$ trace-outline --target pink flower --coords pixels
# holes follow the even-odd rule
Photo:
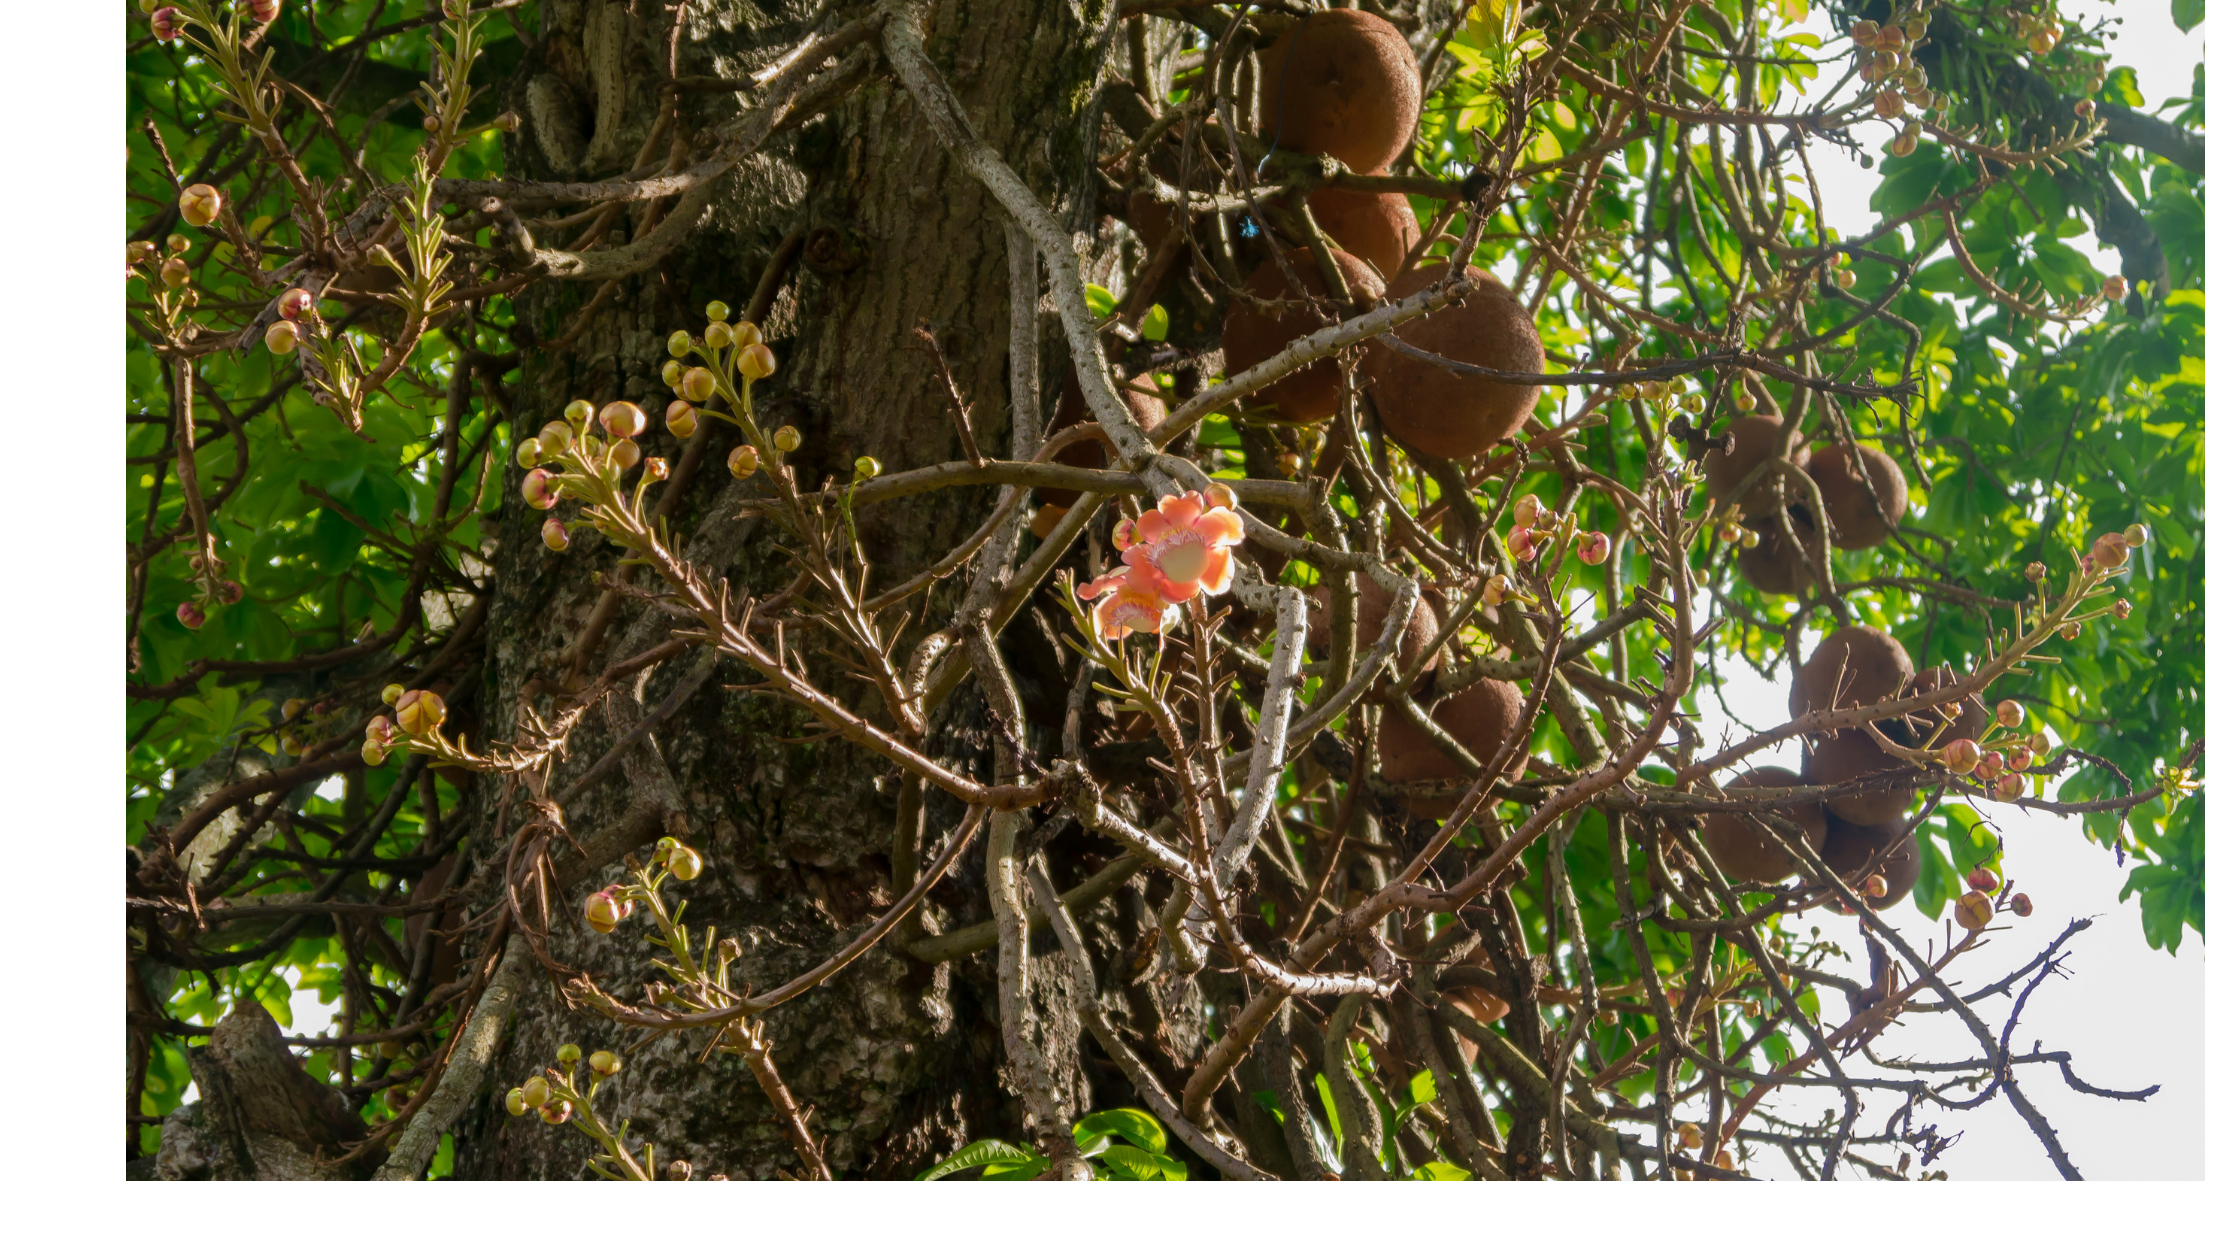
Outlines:
[[[1149,568],[1156,591],[1169,602],[1181,603],[1200,594],[1219,595],[1229,590],[1233,574],[1230,549],[1244,538],[1243,520],[1232,510],[1235,495],[1217,482],[1204,491],[1168,496],[1134,523],[1134,539],[1121,556],[1127,566]]]
[[[1094,581],[1080,585],[1075,593],[1084,600],[1099,600],[1094,615],[1098,634],[1103,638],[1120,639],[1133,632],[1162,633],[1180,619],[1175,604],[1162,596],[1159,585],[1162,580],[1157,571],[1146,565],[1132,564],[1112,571]]]

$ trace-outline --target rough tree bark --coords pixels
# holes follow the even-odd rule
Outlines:
[[[727,175],[698,231],[658,269],[626,280],[569,345],[526,345],[572,329],[596,285],[538,284],[517,303],[525,355],[515,407],[527,432],[574,399],[632,398],[657,417],[670,396],[657,378],[670,330],[702,327],[711,298],[744,308],[781,241],[803,233],[801,255],[764,327],[782,366],[755,394],[766,424],[793,423],[806,437],[795,463],[804,483],[841,478],[859,454],[902,468],[962,457],[945,390],[911,331],[923,319],[938,332],[984,452],[1009,449],[1007,254],[1000,208],[938,146],[911,99],[881,73],[828,115]],[[727,664],[659,732],[568,811],[579,837],[621,816],[636,793],[653,796],[709,859],[708,874],[686,888],[695,935],[712,925],[746,949],[733,972],[766,989],[823,959],[890,902],[900,786],[892,767],[843,743],[787,744],[804,732],[799,712],[727,686],[752,680]],[[992,951],[932,966],[883,947],[766,1020],[777,1063],[837,1176],[910,1176],[972,1136],[1022,1132],[997,1025]],[[981,131],[1051,204],[1077,209],[1086,197],[1084,123],[1111,13],[1055,0],[951,0],[932,8],[926,42]],[[627,166],[656,119],[671,46],[667,7],[614,0],[547,0],[537,40],[510,89],[529,120],[509,155],[516,173],[538,178]],[[744,1062],[673,1037],[632,1054],[616,1092],[632,1138],[731,1178],[800,1174],[800,1164]],[[495,578],[480,696],[504,698],[569,684],[570,653],[594,618],[602,579],[634,580],[611,547],[547,551],[516,488],[491,526]],[[572,1132],[507,1118],[500,1099],[564,1043],[627,1049],[621,1030],[564,1008],[549,980],[534,978],[480,1100],[455,1130],[461,1177],[578,1177],[590,1147]],[[774,594],[795,576],[777,529],[738,514],[754,491],[722,470],[730,435],[718,434],[672,519],[689,554],[741,590]],[[745,77],[799,38],[813,4],[690,4],[675,43],[677,74]],[[991,494],[896,500],[860,514],[861,540],[879,575],[898,581],[954,547],[994,501]],[[556,902],[553,955],[627,994],[656,977],[637,932],[594,937],[571,909],[621,872],[617,865]],[[1062,959],[1039,932],[1034,986],[1063,1101],[1078,1111],[1092,1101]],[[580,733],[553,781],[567,784],[704,662],[689,654],[648,675],[636,701],[616,703]],[[987,706],[968,683],[934,714],[930,752],[988,773]],[[918,930],[936,931],[989,917],[975,852],[933,894]],[[661,641],[668,621],[629,601],[589,654],[590,669]],[[928,792],[918,852],[929,854],[963,811]],[[730,96],[686,96],[684,124],[708,126],[738,108]],[[684,446],[656,423],[645,449],[678,463]],[[1097,865],[1052,851],[1061,884]],[[856,685],[814,661],[821,684],[846,697]],[[943,623],[951,610],[936,599],[909,635]],[[513,715],[488,711],[483,728],[502,737]],[[481,858],[503,841],[483,827]],[[636,231],[635,209],[613,232]]]

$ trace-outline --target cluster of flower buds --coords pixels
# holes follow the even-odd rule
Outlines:
[[[1528,564],[1541,554],[1542,548],[1572,526],[1572,522],[1543,505],[1536,495],[1526,494],[1517,499],[1513,508],[1512,527],[1505,538],[1508,551],[1519,564]],[[1577,558],[1584,564],[1593,566],[1603,564],[1611,554],[1612,544],[1607,535],[1598,531],[1577,533]]]
[[[2055,7],[2049,4],[2042,12],[2019,14],[2017,36],[2022,39],[2033,55],[2044,56],[2051,53],[2060,43],[2064,34],[2063,24]]]
[[[1709,401],[1704,395],[1689,391],[1689,383],[1685,378],[1623,383],[1615,391],[1617,399],[1630,402],[1637,399],[1695,414],[1702,414],[1709,409]]]
[[[2091,572],[2103,574],[2118,570],[2126,564],[2131,549],[2144,546],[2148,539],[2148,532],[2144,524],[2133,524],[2121,533],[2104,533],[2093,543],[2087,562]]]
[[[587,1062],[580,1048],[571,1043],[560,1046],[554,1055],[560,1071],[540,1070],[533,1074],[520,1086],[509,1091],[505,1099],[508,1112],[517,1117],[536,1111],[547,1124],[558,1125],[570,1119],[578,1102],[588,1104],[598,1085],[596,1079],[585,1093],[579,1095],[572,1086],[577,1064]],[[612,1051],[598,1050],[589,1055],[587,1066],[594,1076],[601,1079],[610,1078],[621,1071],[621,1058]]]
[[[678,880],[688,882],[697,878],[703,868],[703,859],[701,854],[673,836],[664,836],[656,843],[656,859],[664,863],[669,874]]]
[[[2012,881],[2005,881],[1995,872],[1980,866],[1967,872],[1964,878],[1966,889],[1955,904],[1955,920],[1965,931],[1977,931],[1988,925],[1998,910],[2004,908],[2019,917],[2029,917],[2034,908],[2027,894],[2012,892]]]
[[[443,696],[432,690],[407,690],[399,684],[390,684],[383,692],[383,703],[394,707],[394,719],[387,714],[376,714],[367,724],[361,755],[367,765],[381,765],[394,747],[414,737],[435,736],[446,719],[447,711]]]
[[[1717,535],[1721,541],[1745,550],[1752,549],[1759,545],[1760,537],[1756,531],[1745,527],[1737,520],[1730,516],[1720,522]]]
[[[1915,51],[1926,39],[1930,23],[1926,14],[1916,13],[1901,23],[1881,24],[1871,20],[1859,20],[1849,28],[1863,80],[1878,87],[1874,100],[1877,115],[1888,120],[1902,116],[1907,106],[1940,112],[1950,107],[1949,96],[1931,91]],[[1909,127],[1895,151],[1902,155],[1911,151],[1919,136],[1918,124]]]

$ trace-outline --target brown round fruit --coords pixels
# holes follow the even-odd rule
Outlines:
[[[1495,754],[1522,717],[1523,697],[1517,686],[1502,679],[1484,679],[1445,699],[1429,712],[1432,719],[1481,762]],[[1388,707],[1380,722],[1377,744],[1383,775],[1390,782],[1405,783],[1465,777],[1466,772],[1443,753],[1400,714]],[[1460,797],[1408,797],[1408,808],[1419,817],[1441,818]],[[1513,779],[1524,767],[1527,752],[1520,746],[1502,776]]]
[[[1373,580],[1361,575],[1357,580],[1355,635],[1357,656],[1378,640],[1394,598]],[[1439,619],[1428,597],[1420,593],[1395,651],[1395,664],[1411,658],[1434,640]],[[1308,643],[1318,653],[1329,649],[1330,592],[1327,587],[1317,586],[1312,593],[1308,616]],[[1426,673],[1438,666],[1444,655],[1443,650],[1432,655],[1423,666]]]
[[[1773,839],[1762,834],[1758,825],[1748,815],[1733,813],[1710,813],[1705,816],[1703,839],[1712,859],[1729,879],[1771,884],[1785,880],[1800,869]],[[1817,854],[1823,847],[1828,823],[1821,805],[1808,802],[1781,811],[1801,829],[1805,845]],[[1727,781],[1727,788],[1788,788],[1805,785],[1802,777],[1784,768],[1766,767],[1748,770]]]
[[[1838,628],[1824,637],[1807,663],[1794,674],[1788,705],[1793,718],[1814,710],[1855,708],[1894,698],[1914,673],[1912,662],[1903,645],[1885,631],[1863,625]]]
[[[1872,874],[1882,876],[1886,886],[1881,896],[1867,900],[1867,905],[1878,911],[1889,909],[1912,892],[1918,880],[1922,862],[1918,838],[1910,833],[1878,864],[1873,857],[1900,834],[1904,820],[1878,826],[1865,826],[1832,816],[1828,820],[1827,839],[1822,856],[1837,875],[1855,887]]]
[[[1782,532],[1780,517],[1771,514],[1746,520],[1743,527],[1757,533],[1757,545],[1738,551],[1735,561],[1737,571],[1752,588],[1768,594],[1802,597],[1810,590],[1816,566],[1798,544],[1808,548],[1814,547],[1817,531],[1809,511],[1798,505],[1790,505],[1787,511],[1790,527],[1797,540],[1795,544]]]
[[[1400,272],[1403,261],[1422,233],[1406,195],[1398,192],[1370,193],[1327,187],[1309,194],[1306,203],[1318,226],[1343,250],[1368,263],[1389,281]]]
[[[1850,550],[1876,546],[1887,538],[1891,527],[1904,515],[1908,501],[1908,488],[1896,460],[1877,448],[1861,445],[1858,449],[1873,489],[1873,496],[1853,472],[1841,446],[1829,445],[1816,449],[1805,462],[1806,471],[1818,485],[1829,522],[1830,537],[1839,549]]]
[[[1704,455],[1703,466],[1708,490],[1720,503],[1737,502],[1745,517],[1769,515],[1783,496],[1784,483],[1778,480],[1778,470],[1769,469],[1739,502],[1729,498],[1743,479],[1764,460],[1775,455],[1784,423],[1779,416],[1752,415],[1735,418],[1724,432],[1735,439],[1731,453],[1712,450]],[[1790,450],[1780,452],[1783,456],[1793,459],[1793,439]],[[1793,499],[1798,491],[1789,488],[1786,495]]]
[[[1817,786],[1835,786],[1888,771],[1907,768],[1907,763],[1881,749],[1864,730],[1847,730],[1808,749],[1804,759],[1804,778]],[[1864,825],[1880,825],[1900,820],[1908,813],[1915,794],[1910,786],[1896,786],[1850,795],[1830,797],[1823,804],[1829,816]]]
[[[1259,117],[1277,146],[1300,153],[1335,157],[1358,174],[1382,169],[1404,152],[1414,138],[1422,86],[1415,57],[1404,36],[1387,21],[1357,9],[1335,9],[1315,12],[1286,31],[1259,54]]]
[[[1977,695],[1961,700],[1961,717],[1947,725],[1935,709],[1923,709],[1879,724],[1892,741],[1911,747],[1941,748],[1954,740],[1980,741],[1990,725],[1990,714]],[[1960,678],[1950,665],[1939,665],[1915,675],[1900,693],[1906,698],[1953,686]],[[1942,733],[1930,738],[1941,725]]]
[[[1437,458],[1466,459],[1481,454],[1518,431],[1532,412],[1541,387],[1460,375],[1372,341],[1364,360],[1371,393],[1387,433],[1426,454]],[[1531,315],[1504,284],[1488,272],[1472,266],[1466,270],[1473,288],[1461,301],[1395,329],[1393,335],[1408,344],[1452,360],[1497,370],[1538,373],[1546,367],[1543,349]],[[1419,292],[1445,276],[1447,263],[1435,262],[1412,269],[1394,281],[1386,295],[1395,302]]]
[[[1221,339],[1228,374],[1233,377],[1281,351],[1289,342],[1317,331],[1326,324],[1289,286],[1272,258],[1255,270],[1244,285],[1247,295],[1265,302],[1284,302],[1280,316],[1267,316],[1242,299],[1232,301],[1225,318]],[[1344,378],[1336,358],[1324,358],[1288,375],[1253,396],[1254,402],[1272,405],[1292,424],[1320,424],[1336,414]],[[1367,307],[1384,296],[1384,284],[1373,269],[1351,254],[1334,250],[1334,259],[1357,305]],[[1307,294],[1318,299],[1328,294],[1309,248],[1291,250],[1286,259]]]

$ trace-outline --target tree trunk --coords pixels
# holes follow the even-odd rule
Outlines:
[[[937,332],[983,453],[1010,449],[1008,264],[1001,208],[939,146],[912,100],[880,72],[821,120],[787,135],[725,177],[698,231],[658,269],[624,280],[569,341],[596,286],[542,282],[517,301],[524,359],[514,408],[520,434],[558,417],[570,398],[634,400],[658,418],[672,396],[658,380],[669,332],[702,328],[708,301],[728,302],[737,320],[789,234],[803,244],[763,328],[781,366],[754,394],[764,424],[792,423],[805,437],[794,463],[804,487],[847,476],[861,454],[897,469],[964,457],[945,386],[912,331],[923,320]],[[706,875],[681,889],[695,940],[711,926],[745,948],[732,973],[765,991],[824,959],[862,929],[916,873],[893,870],[902,792],[892,765],[841,742],[788,743],[806,733],[800,710],[732,687],[755,679],[727,663],[612,774],[568,808],[569,831],[581,840],[648,798],[708,860]],[[1024,1137],[997,1024],[992,951],[932,966],[887,946],[766,1018],[776,1064],[836,1176],[908,1177],[973,1137]],[[1085,120],[1110,14],[1049,0],[955,0],[932,9],[926,41],[980,132],[1049,202],[1086,224]],[[618,0],[547,0],[539,39],[511,89],[527,125],[508,154],[515,175],[596,178],[630,167],[658,116],[671,47],[667,8]],[[587,531],[567,553],[549,552],[515,487],[490,527],[495,574],[480,697],[545,697],[667,637],[672,619],[626,600],[583,659],[570,660],[601,600],[601,580],[647,581]],[[736,1179],[803,1172],[771,1105],[742,1060],[703,1052],[702,1036],[666,1038],[636,1051],[611,1087],[632,1143]],[[454,1129],[461,1177],[581,1176],[590,1145],[572,1131],[508,1117],[501,1098],[568,1042],[629,1052],[625,1030],[564,1006],[551,981],[534,977],[480,1100]],[[737,435],[716,433],[671,518],[682,551],[737,592],[771,596],[794,579],[788,536],[739,510],[768,486],[727,477],[722,460]],[[676,74],[745,78],[801,38],[809,3],[688,5],[675,46]],[[990,490],[894,500],[858,514],[862,545],[882,586],[912,575],[957,545],[994,502]],[[577,912],[585,895],[622,875],[620,865],[555,893],[551,954],[631,1000],[658,975],[639,932],[592,935]],[[552,784],[570,783],[707,660],[691,652],[646,675],[636,698],[602,709],[579,730]],[[1062,967],[1040,965],[1055,950],[1039,932],[1032,981],[1064,1103],[1079,1112],[1092,1095]],[[989,775],[986,705],[969,683],[932,716],[931,755]],[[987,919],[977,843],[921,910],[920,934]],[[955,801],[927,792],[914,849],[928,857],[963,815]],[[738,111],[735,96],[686,94],[682,124],[702,128]],[[875,713],[869,689],[811,658],[818,685]],[[496,792],[485,784],[479,861],[503,860]],[[642,444],[679,467],[686,447],[655,421]],[[904,644],[948,619],[953,592],[920,609]],[[484,712],[483,730],[503,739],[519,714]],[[611,226],[634,234],[641,206]],[[1063,885],[1070,860],[1051,854]]]

